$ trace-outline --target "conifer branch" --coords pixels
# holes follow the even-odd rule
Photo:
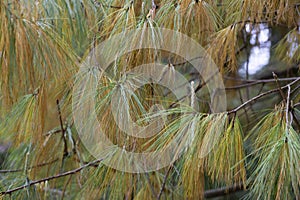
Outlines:
[[[93,161],[80,167],[73,170],[62,173],[52,176],[37,180],[31,181],[28,183],[22,186],[17,187],[9,190],[0,192],[0,195],[6,195],[11,194],[15,192],[26,188],[30,186],[31,186],[48,181],[55,179],[56,179],[70,175],[76,174],[77,173],[88,167],[93,166],[96,164],[97,164],[103,160],[104,159],[100,159]]]
[[[240,105],[234,109],[230,111],[226,112],[229,114],[234,113],[238,111],[242,108],[249,104],[250,103],[255,101],[259,99],[260,98],[273,93],[280,91],[281,88],[281,90],[285,89],[294,84],[300,80],[300,77],[298,78],[291,83],[286,85],[282,87],[271,90],[268,91],[260,94],[252,98]]]

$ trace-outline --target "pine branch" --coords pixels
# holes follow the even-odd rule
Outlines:
[[[6,195],[11,194],[17,191],[27,188],[27,187],[41,183],[55,179],[63,177],[70,175],[76,174],[77,173],[88,167],[93,166],[98,163],[102,161],[104,159],[99,159],[94,161],[93,161],[80,167],[73,170],[62,173],[52,176],[37,180],[34,181],[30,181],[29,183],[22,186],[17,187],[9,190],[0,192],[0,195]]]
[[[253,102],[259,99],[260,98],[273,93],[280,91],[281,88],[281,90],[285,89],[294,84],[300,80],[300,77],[298,78],[294,81],[293,82],[282,87],[271,90],[268,91],[260,94],[250,99],[239,106],[232,110],[227,112],[229,114],[235,113],[244,107],[248,105],[248,104]]]

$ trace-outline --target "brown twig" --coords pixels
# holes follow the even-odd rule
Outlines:
[[[60,106],[58,98],[56,102],[57,104],[57,106],[59,118],[61,129],[62,135],[62,139],[64,143],[64,152],[63,157],[66,157],[68,154],[68,150],[67,141],[65,137],[65,130],[63,126],[62,116]]]
[[[248,110],[244,107],[244,111],[246,118],[247,122],[249,122]],[[241,103],[244,103],[243,97],[241,91],[242,90],[238,90],[239,95]],[[251,106],[250,107],[251,109]]]
[[[55,159],[51,161],[46,163],[42,163],[34,166],[28,167],[27,170],[28,170],[41,167],[51,164],[52,164],[58,161],[60,159],[57,159],[59,158]],[[21,172],[25,170],[23,169],[13,169],[11,170],[0,170],[0,173],[8,173]]]
[[[72,175],[70,175],[65,185],[64,186],[63,190],[62,191],[62,195],[61,199],[65,199],[64,198],[66,191],[67,187],[69,184],[72,178]]]
[[[273,71],[272,74],[276,83],[279,90],[281,96],[284,101],[287,101],[287,99],[282,90],[281,91],[281,87],[278,81],[278,77]],[[289,104],[289,102],[286,103]]]
[[[207,81],[200,84],[195,88],[195,93],[196,93],[202,88],[210,81],[211,81],[212,78],[220,72],[218,71],[215,72],[215,73],[210,76],[212,77],[209,77]],[[169,107],[170,108],[174,107],[176,104],[182,100],[190,95],[191,94],[184,96],[178,99],[172,103]]]
[[[147,173],[145,174],[146,180],[149,186],[153,197],[155,198],[156,194],[155,196],[155,191],[153,186],[150,181],[149,174],[150,173]]]
[[[204,196],[206,198],[213,198],[226,195],[231,194],[229,193],[234,193],[245,189],[243,188],[246,187],[242,184],[236,184],[234,185],[229,187],[225,187],[209,190],[205,191]]]
[[[237,81],[245,83],[259,82],[261,81],[266,83],[270,82],[274,82],[275,81],[272,77],[272,79],[251,79],[247,80],[245,79],[239,78],[228,76],[224,76],[224,79]],[[292,81],[298,79],[298,77],[292,77],[288,78],[278,78],[279,81]]]
[[[291,88],[289,84],[288,87],[288,91],[286,99],[285,97],[286,103],[286,114],[285,112],[286,116],[285,114],[286,120],[286,128],[287,132],[289,131],[290,123],[289,118],[290,120],[289,116],[290,112],[290,94]]]
[[[295,104],[292,106],[295,107],[300,106],[300,102],[299,102]]]
[[[0,195],[4,195],[11,194],[14,192],[24,189],[30,186],[38,184],[44,182],[59,178],[64,177],[66,176],[75,174],[81,171],[86,168],[94,165],[102,161],[104,159],[100,159],[90,162],[87,164],[73,170],[62,173],[52,176],[37,180],[31,181],[28,183],[22,186],[17,187],[9,190],[0,192]]]
[[[169,167],[166,173],[161,187],[159,193],[157,197],[157,200],[160,200],[162,194],[165,187],[168,176],[170,172],[173,167],[173,165],[169,166]]]
[[[122,6],[118,6],[108,5],[103,4],[103,3],[96,0],[94,0],[94,4],[95,3],[97,7],[101,5],[102,6],[108,8],[119,9],[124,8]]]
[[[273,79],[256,80],[248,80],[240,79],[236,79],[229,77],[225,77],[225,79],[230,79],[230,80],[232,79],[238,81],[246,82],[247,83],[235,86],[230,87],[226,87],[225,90],[232,90],[239,89],[247,87],[249,87],[260,84],[269,83],[275,82],[275,80]],[[277,81],[280,82],[293,81],[297,79],[298,79],[298,77],[296,78],[292,77],[294,78],[278,78]]]
[[[294,109],[292,109],[291,114],[292,112],[293,120],[295,123],[299,131],[300,131],[300,124],[295,114]],[[295,108],[296,103],[294,106]]]
[[[250,103],[257,100],[258,99],[267,95],[270,94],[274,93],[279,91],[279,88],[275,88],[277,89],[270,90],[254,97],[245,102],[239,106],[232,110],[227,112],[229,114],[234,113],[236,112]],[[283,89],[289,88],[287,87],[290,86],[294,84],[298,81],[300,80],[300,77],[298,78],[291,83],[286,85],[282,87],[280,87],[281,91]]]

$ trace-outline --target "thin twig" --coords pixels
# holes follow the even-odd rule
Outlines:
[[[274,79],[275,80],[277,85],[280,92],[280,94],[283,100],[286,101],[287,101],[287,100],[283,92],[280,87],[281,87],[278,81],[278,76],[273,72],[272,72]],[[291,88],[289,87],[288,87],[289,89]]]
[[[261,87],[258,93],[257,94],[257,95],[261,93],[262,92],[265,85],[265,83],[262,83]]]
[[[292,106],[295,107],[300,106],[300,102],[299,102],[295,104]]]
[[[155,191],[152,184],[151,184],[149,176],[149,173],[147,173],[145,174],[146,180],[147,181],[151,191],[153,197],[155,198],[156,194],[155,196]]]
[[[72,178],[72,175],[70,175],[65,185],[64,186],[63,190],[62,191],[62,195],[61,199],[65,199],[64,198],[66,192],[66,189],[70,182]]]
[[[67,141],[65,137],[65,130],[63,126],[62,116],[60,106],[58,98],[56,102],[57,104],[57,106],[59,118],[61,129],[62,135],[62,139],[64,143],[64,152],[63,157],[66,157],[68,154],[68,150]]]
[[[272,93],[280,91],[279,90],[279,88],[275,88],[277,89],[270,90],[254,97],[250,99],[244,103],[232,110],[227,112],[229,114],[237,112],[239,110],[250,103],[257,100],[258,99],[262,97]],[[281,91],[283,89],[289,88],[287,87],[290,86],[294,84],[298,81],[300,80],[300,77],[298,78],[291,83],[286,85],[282,87],[280,87]]]
[[[210,76],[212,77],[209,77],[207,81],[200,84],[196,87],[194,91],[195,91],[196,94],[201,88],[202,88],[210,81],[211,81],[212,78],[220,72],[218,71],[215,72],[215,73]],[[173,102],[169,107],[170,108],[174,107],[176,104],[185,98],[189,96],[189,94],[187,95],[182,97]]]
[[[170,172],[173,167],[173,165],[169,166],[169,167],[166,173],[161,187],[159,193],[157,197],[157,200],[160,200],[162,194],[165,187],[168,176]]]
[[[250,120],[249,119],[248,112],[246,108],[244,106],[244,111],[246,118],[247,122],[249,123]],[[243,97],[241,91],[242,90],[238,90],[241,103],[243,104],[244,102]]]
[[[17,187],[9,190],[0,192],[0,195],[4,195],[11,194],[14,192],[24,189],[27,187],[38,184],[44,182],[59,178],[64,177],[66,176],[75,174],[79,172],[88,167],[93,166],[98,163],[102,161],[104,159],[100,159],[90,162],[87,164],[73,170],[62,173],[52,176],[37,180],[33,181],[31,181],[28,183],[22,186]]]
[[[237,81],[245,83],[265,83],[274,82],[276,81],[272,78],[273,79],[269,79],[253,80],[254,79],[250,80],[240,79],[235,77],[225,76],[224,75],[224,79]],[[292,77],[288,78],[278,78],[278,81],[292,81],[297,79],[300,77]]]
[[[287,98],[284,94],[280,87],[279,82],[278,84],[278,79],[277,75],[273,72],[272,71],[275,80],[276,80],[277,85],[281,95],[283,99],[286,103],[287,110],[286,111],[286,120],[287,130],[288,128],[292,122],[293,121],[294,121],[298,129],[300,130],[300,124],[297,119],[294,112],[293,111],[290,105],[290,94],[291,94],[297,90],[300,86],[300,85],[296,86],[296,88],[295,88],[291,91],[290,85],[288,85],[288,91]],[[290,123],[289,121],[288,114],[291,109],[291,114],[294,120],[293,119]]]
[[[231,193],[234,193],[245,189],[243,188],[245,187],[242,183],[240,184],[236,184],[232,186],[228,187],[224,187],[210,190],[205,191],[204,196],[206,198],[213,198],[221,196],[227,195]]]
[[[198,56],[194,58],[192,58],[192,59],[177,63],[172,63],[173,66],[177,66],[184,65],[188,63],[192,63],[190,62],[197,59],[205,58],[204,59],[206,58],[202,56]],[[234,53],[236,54],[237,55],[238,55],[247,47],[244,45]],[[228,64],[229,62],[230,61],[226,61],[225,64]]]
[[[297,91],[300,87],[300,84],[296,86],[291,92],[291,94],[292,94]]]
[[[122,6],[118,6],[108,5],[104,5],[104,7],[106,7],[116,9],[122,9],[123,7]]]
[[[291,114],[292,112],[293,120],[295,123],[299,131],[300,131],[300,124],[297,118],[293,109],[292,108]],[[294,107],[295,107],[295,106],[294,105]]]
[[[288,86],[288,91],[286,101],[286,129],[287,133],[288,133],[290,126],[289,117],[290,105],[289,107],[290,103],[290,94],[291,88],[289,84]]]
[[[184,65],[193,61],[197,59],[205,58],[203,56],[199,56],[194,58],[193,58],[189,60],[177,63],[172,63],[173,66],[177,66]]]
[[[294,112],[293,111],[290,105],[290,94],[296,91],[300,86],[300,85],[299,85],[291,91],[290,85],[288,85],[288,92],[287,97],[286,97],[281,89],[279,84],[277,80],[279,80],[278,79],[277,75],[273,72],[274,79],[275,79],[279,90],[281,95],[283,99],[286,103],[286,122],[287,132],[289,127],[292,122],[293,121],[294,121],[298,129],[300,130],[300,124],[297,119]],[[291,115],[293,120],[292,121],[289,121],[289,119],[288,115],[291,110]]]
[[[30,170],[36,168],[42,167],[47,165],[52,164],[58,161],[60,159],[56,158],[58,159],[55,159],[51,161],[46,163],[42,163],[34,166],[28,167],[27,170]],[[0,170],[0,173],[8,173],[21,172],[25,170],[23,169],[13,169],[11,170]]]
[[[122,6],[118,6],[108,5],[105,4],[96,0],[94,0],[94,4],[95,3],[97,7],[101,5],[102,6],[108,8],[119,9],[124,8]]]

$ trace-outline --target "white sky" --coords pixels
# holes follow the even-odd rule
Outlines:
[[[270,36],[270,32],[266,24],[260,24],[259,27],[255,28],[251,31],[250,26],[248,23],[246,26],[246,31],[252,33],[252,35],[250,39],[250,43],[255,46],[252,47],[250,52],[249,63],[245,62],[242,66],[240,73],[244,75],[246,73],[247,63],[248,65],[248,71],[249,75],[255,74],[258,71],[263,67],[268,64],[270,59],[270,55],[271,41],[269,41]]]

